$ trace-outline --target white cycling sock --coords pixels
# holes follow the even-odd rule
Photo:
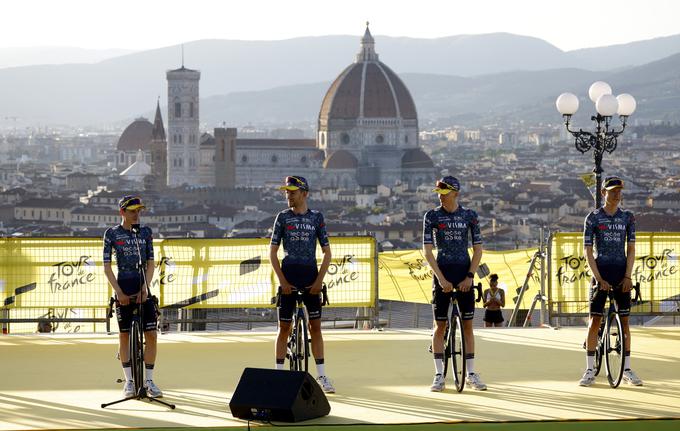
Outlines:
[[[443,374],[444,365],[443,364],[443,359],[437,358],[435,358],[434,361],[435,368],[436,374]]]
[[[471,359],[466,359],[466,365],[467,373],[468,375],[473,374],[474,374],[474,358],[469,358]]]
[[[146,368],[145,371],[146,376],[146,380],[151,381],[153,381],[153,372],[154,372],[153,368]]]

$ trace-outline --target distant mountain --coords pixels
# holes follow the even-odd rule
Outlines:
[[[134,52],[133,50],[121,49],[108,49],[100,50],[71,47],[6,47],[0,49],[0,68],[50,64],[91,63],[99,62],[103,60],[128,54]]]
[[[474,77],[462,77],[426,74],[400,74],[414,98],[421,121],[438,120],[444,124],[452,124],[459,120],[467,125],[484,124],[505,120],[536,122],[561,122],[554,103],[560,93],[567,91],[580,95],[581,106],[574,118],[574,122],[586,123],[595,110],[587,95],[588,85],[601,78],[611,84],[615,94],[626,92],[634,95],[639,103],[633,119],[648,121],[652,119],[677,119],[680,115],[680,53],[659,61],[620,72],[595,72],[576,69],[564,69],[512,72]],[[331,82],[291,86],[256,92],[239,92],[205,98],[202,102],[202,120],[211,125],[227,124],[236,125],[249,123],[316,121],[322,99]]]
[[[593,70],[611,70],[645,64],[670,56],[676,53],[680,52],[680,34],[671,36],[622,44],[603,47],[582,49],[567,52],[566,56],[572,66],[584,69]]]
[[[656,61],[669,51],[680,52],[680,35],[612,47],[611,56],[607,47],[565,53],[541,39],[501,33],[482,35],[424,39],[376,37],[376,49],[382,61],[405,78],[419,106],[421,117],[433,115],[434,119],[458,111],[477,115],[481,112],[496,112],[509,103],[509,111],[515,110],[517,100],[532,104],[535,97],[575,86],[571,91],[579,91],[592,80],[610,76],[611,72],[575,71],[587,63],[594,69],[620,70],[625,67],[641,65],[651,57]],[[186,66],[201,70],[202,120],[239,118],[254,114],[245,122],[272,122],[284,118],[310,118],[310,107],[314,118],[324,92],[330,82],[352,61],[359,48],[359,36],[324,36],[275,41],[249,41],[203,40],[185,44]],[[181,50],[174,46],[125,55],[92,64],[45,65],[0,69],[0,117],[19,117],[24,124],[108,124],[139,115],[152,109],[158,96],[165,100],[167,88],[165,72],[180,65]],[[626,56],[617,54],[628,49]]]
[[[680,119],[680,53],[634,68],[616,72],[597,73],[578,71],[561,78],[555,77],[554,84],[545,88],[542,94],[538,93],[532,102],[521,105],[519,100],[513,109],[504,113],[504,118],[516,120],[522,118],[538,121],[555,121],[554,115],[558,115],[555,106],[555,99],[561,92],[568,91],[580,96],[580,110],[574,117],[575,124],[589,124],[589,117],[595,113],[594,105],[587,96],[587,89],[594,80],[605,80],[611,85],[614,94],[629,93],[636,98],[637,108],[631,119],[633,122],[638,121],[645,123],[654,120],[668,120],[676,122]],[[523,85],[531,87],[532,83],[526,83],[522,78]],[[547,71],[551,74],[558,71]]]

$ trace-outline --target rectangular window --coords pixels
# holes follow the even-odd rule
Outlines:
[[[181,103],[177,102],[175,104],[175,118],[177,118],[181,117]]]
[[[194,106],[193,102],[190,102],[189,107],[189,117],[192,118],[194,117]]]

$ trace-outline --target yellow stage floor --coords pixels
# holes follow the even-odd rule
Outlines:
[[[582,388],[577,385],[585,364],[585,354],[581,347],[586,328],[552,329],[476,329],[476,369],[490,388],[485,392],[465,391],[460,394],[451,388],[442,393],[430,393],[429,388],[433,374],[432,357],[427,351],[429,331],[418,330],[360,331],[331,330],[325,332],[327,372],[337,387],[337,394],[329,396],[332,414],[303,424],[398,423],[589,419],[680,418],[680,328],[633,328],[633,367],[646,384],[642,387],[610,388],[602,372],[593,388]],[[116,359],[117,335],[56,335],[0,336],[0,430],[33,429],[80,429],[128,427],[209,427],[242,426],[244,422],[233,418],[229,412],[228,402],[244,367],[273,367],[273,335],[270,331],[209,334],[161,334],[155,380],[165,393],[165,399],[178,405],[176,411],[141,401],[130,401],[101,410],[100,404],[120,398],[123,386],[114,382],[123,373]]]

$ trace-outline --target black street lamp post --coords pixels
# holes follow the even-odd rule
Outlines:
[[[611,87],[606,83],[599,81],[592,84],[589,90],[589,97],[595,103],[597,114],[590,118],[596,123],[596,128],[594,133],[582,129],[574,130],[570,128],[571,116],[578,110],[579,102],[577,97],[571,93],[563,93],[556,100],[557,109],[563,115],[566,129],[575,139],[575,148],[583,154],[592,149],[595,166],[593,170],[596,177],[595,207],[599,208],[601,204],[602,164],[602,159],[605,152],[611,153],[616,149],[618,136],[622,134],[625,129],[628,117],[635,111],[636,105],[635,99],[628,94],[622,94],[617,97],[612,96]],[[618,130],[611,125],[612,116],[618,113],[622,126]]]

